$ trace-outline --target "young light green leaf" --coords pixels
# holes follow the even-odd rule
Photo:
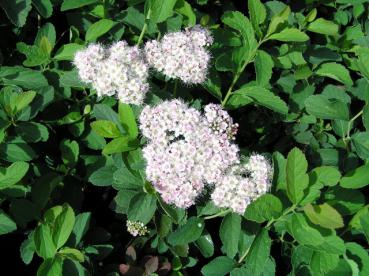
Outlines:
[[[25,162],[21,161],[17,161],[10,165],[9,167],[5,168],[0,168],[0,190],[4,189],[17,183],[24,177],[27,172],[29,168],[29,164]]]
[[[76,52],[83,49],[84,47],[84,46],[79,44],[73,43],[68,43],[70,44],[65,44],[61,46],[55,54],[53,58],[54,59],[59,61],[63,60],[72,61],[74,58]]]
[[[322,227],[330,229],[334,229],[343,227],[344,225],[342,217],[335,209],[325,202],[324,204],[318,205],[313,205],[309,204],[305,206],[304,207],[304,211],[305,213],[312,223],[319,225]]]
[[[69,205],[65,204],[63,207],[62,212],[56,217],[52,234],[52,237],[57,249],[61,248],[66,242],[68,239],[73,229],[75,220],[75,215],[73,210]]]
[[[113,122],[106,120],[99,120],[94,122],[93,122],[90,124],[93,131],[94,131],[99,135],[106,138],[116,138],[122,136],[122,134],[118,128]]]
[[[340,186],[344,188],[352,189],[356,189],[364,187],[369,184],[369,165],[363,165],[349,172],[344,176],[342,178],[340,182]]]
[[[83,254],[80,250],[73,248],[65,247],[63,248],[62,248],[58,251],[58,255],[60,255],[66,258],[79,262],[84,262],[84,258],[85,259]]]
[[[281,31],[282,32],[275,33],[268,37],[269,40],[276,40],[286,42],[304,42],[308,40],[309,40],[309,36],[306,35],[306,34],[299,30],[295,28],[286,28]]]
[[[309,182],[309,178],[306,173],[308,165],[306,158],[302,151],[297,148],[293,148],[289,153],[287,158],[286,169],[287,190],[287,194],[289,198],[292,203],[297,204],[302,199],[304,195],[303,191],[308,187]]]
[[[323,18],[319,18],[309,24],[307,28],[307,30],[316,33],[328,35],[332,35],[333,36],[338,34],[338,30],[339,26],[333,22],[325,19]]]
[[[56,246],[53,241],[52,236],[52,232],[50,226],[47,224],[40,224],[36,229],[34,234],[34,238],[35,246],[37,254],[45,260],[46,259],[53,258],[56,253]]]

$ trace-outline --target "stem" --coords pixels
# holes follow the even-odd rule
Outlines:
[[[141,31],[139,38],[137,42],[137,46],[138,45],[142,42],[143,38],[144,35],[148,26],[147,22],[150,18],[151,12],[151,8],[149,8],[146,16],[144,25]]]
[[[204,217],[204,220],[206,220],[214,218],[227,214],[231,212],[231,209],[226,209],[224,210],[223,210],[213,215],[208,216]]]
[[[173,97],[175,98],[177,95],[178,81],[178,79],[175,79],[174,82],[174,86]]]
[[[237,71],[227,92],[225,97],[222,101],[221,103],[222,107],[224,107],[232,93],[233,88],[236,83],[248,64],[253,60],[256,54],[258,49],[261,45],[263,43],[267,40],[265,38],[260,41],[255,49],[245,61],[240,70]]]
[[[352,124],[356,119],[362,115],[363,111],[363,109],[358,113],[351,119],[350,120],[348,123],[347,132],[345,139],[346,140],[350,138],[350,129]]]

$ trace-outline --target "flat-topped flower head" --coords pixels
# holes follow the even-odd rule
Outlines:
[[[140,117],[140,127],[143,135],[148,138],[149,142],[143,149],[144,156],[147,161],[146,174],[147,178],[161,195],[164,201],[182,208],[188,207],[194,204],[197,197],[203,191],[205,186],[215,183],[222,177],[225,168],[238,162],[238,147],[228,139],[224,139],[224,135],[216,133],[211,129],[205,116],[199,111],[178,100],[166,101],[154,107],[146,106],[143,110]]]
[[[206,78],[210,59],[210,55],[208,51],[205,47],[211,45],[213,41],[213,39],[209,31],[198,25],[180,32],[167,33],[160,41],[148,41],[145,45],[144,49],[147,62],[158,71],[171,78],[177,78],[188,84],[198,84],[204,82]]]
[[[144,60],[140,49],[136,46],[131,47],[124,41],[115,42],[110,48],[105,48],[98,44],[91,44],[84,50],[77,52],[74,59],[74,63],[77,68],[81,80],[92,85],[99,97],[104,96],[116,96],[121,102],[139,105],[143,102],[145,95],[149,88],[147,80],[148,76],[148,66]]]
[[[235,213],[243,214],[250,203],[270,190],[273,171],[270,163],[264,156],[257,154],[252,154],[246,163],[236,165],[230,168],[228,172],[215,184],[215,188],[211,196],[212,200],[216,206],[223,208],[231,208]]]

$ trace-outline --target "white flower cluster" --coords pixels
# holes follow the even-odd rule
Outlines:
[[[194,204],[196,198],[203,190],[206,184],[215,184],[223,175],[224,169],[238,162],[238,147],[219,131],[214,131],[212,121],[195,109],[178,100],[164,102],[154,107],[146,106],[143,110],[140,117],[140,127],[143,135],[148,138],[149,142],[142,151],[147,162],[146,172],[147,178],[161,195],[164,201],[182,208],[186,208]],[[228,124],[225,129],[233,126],[233,120],[228,116],[224,122]]]
[[[124,41],[120,41],[106,48],[98,44],[91,44],[84,50],[77,52],[74,59],[74,63],[78,70],[80,78],[84,83],[91,83],[94,89],[96,89],[98,96],[117,96],[119,100],[123,102],[137,105],[142,104],[146,93],[149,87],[147,80],[148,76],[148,66],[144,60],[141,50],[137,46],[131,47]]]
[[[180,32],[167,33],[160,41],[153,40],[146,43],[144,50],[147,62],[158,71],[171,78],[180,78],[184,83],[193,84],[198,84],[205,81],[207,75],[208,65],[211,56],[205,47],[210,45],[213,43],[213,39],[209,31],[198,25]]]
[[[248,205],[257,198],[269,191],[271,186],[272,172],[273,172],[272,167],[268,160],[263,155],[253,154],[245,164],[238,164],[234,166],[224,175],[220,181],[216,183],[215,188],[211,196],[212,200],[216,206],[230,208],[236,213],[243,214]]]
[[[141,236],[145,235],[149,232],[146,226],[141,222],[137,221],[133,221],[127,220],[126,224],[127,230],[132,236]]]

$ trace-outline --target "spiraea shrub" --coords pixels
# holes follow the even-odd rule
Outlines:
[[[3,275],[74,276],[101,275],[160,275],[249,276],[293,275],[369,276],[369,161],[369,0],[284,1],[154,0],[0,0],[0,213],[1,267]]]

